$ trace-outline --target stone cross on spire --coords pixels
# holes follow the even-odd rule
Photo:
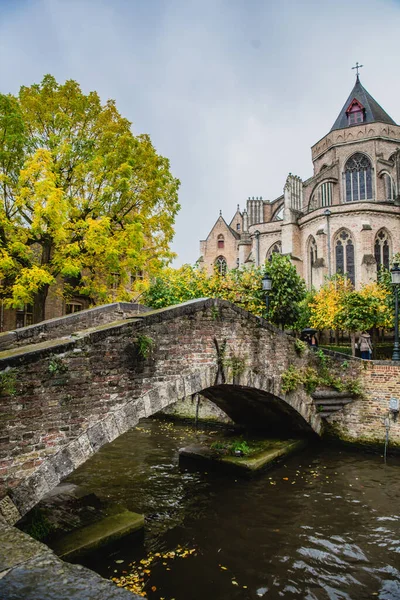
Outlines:
[[[355,66],[352,67],[352,70],[355,69],[357,70],[357,80],[359,77],[359,69],[363,67],[363,65],[359,65],[358,61],[357,61]]]

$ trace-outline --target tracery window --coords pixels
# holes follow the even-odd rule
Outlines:
[[[220,275],[225,275],[227,270],[227,262],[226,260],[223,256],[219,256],[215,261],[215,267],[217,271]]]
[[[389,236],[386,230],[382,229],[377,233],[375,240],[374,249],[374,256],[376,261],[377,267],[378,274],[382,266],[389,270],[390,266],[390,241]]]
[[[384,182],[385,196],[385,200],[394,200],[395,198],[395,188],[393,179],[388,173],[384,173],[382,176]]]
[[[364,200],[370,200],[373,198],[372,187],[372,168],[368,157],[361,153],[356,153],[348,160],[345,166],[345,198],[346,202],[350,202]]]
[[[272,260],[272,255],[275,253],[279,253],[279,255],[282,251],[282,246],[280,241],[278,241],[274,243],[269,249],[266,256],[266,260]]]
[[[309,211],[315,210],[322,207],[326,207],[331,206],[332,202],[333,192],[333,182],[322,182],[318,187],[313,193],[309,203]]]
[[[336,273],[338,274],[345,275],[355,286],[355,254],[353,241],[349,233],[345,230],[342,230],[337,234],[334,246],[335,248],[335,257]]]
[[[219,249],[223,249],[224,247],[224,237],[221,233],[217,238],[217,246]]]
[[[313,267],[315,266],[317,259],[317,245],[314,237],[311,237],[309,241],[308,248],[309,271],[309,280],[310,288],[312,287],[313,283]]]

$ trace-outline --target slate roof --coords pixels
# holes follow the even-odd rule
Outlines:
[[[346,114],[346,111],[354,98],[365,108],[365,116],[364,123],[381,122],[396,125],[396,124],[393,120],[376,101],[361,84],[358,76],[357,75],[356,83],[334,124],[331,131],[354,126],[348,124],[348,118]]]

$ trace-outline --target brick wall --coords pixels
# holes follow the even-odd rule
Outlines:
[[[361,381],[365,391],[365,398],[356,399],[350,404],[346,406],[343,412],[334,414],[328,421],[328,428],[332,434],[344,441],[383,447],[385,439],[386,430],[383,421],[388,414],[390,397],[400,398],[400,365],[387,361],[360,361],[362,365],[361,374]],[[390,418],[390,427],[389,443],[393,446],[400,447],[400,417],[395,422]]]

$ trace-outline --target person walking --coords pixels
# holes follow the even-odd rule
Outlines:
[[[372,347],[371,338],[368,332],[363,331],[360,336],[358,342],[358,348],[360,351],[361,358],[365,360],[370,360],[372,356]]]

